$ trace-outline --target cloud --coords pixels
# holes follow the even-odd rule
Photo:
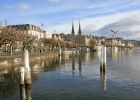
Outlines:
[[[15,9],[24,10],[28,10],[30,7],[30,5],[26,3],[21,2],[23,3],[19,3],[16,5],[9,5],[5,8],[11,9]]]
[[[9,11],[9,9],[4,12],[5,13],[6,13],[8,17],[11,17],[12,20],[17,19],[23,17],[21,22],[27,22],[27,20],[32,20],[32,22],[40,23],[40,20],[48,20],[47,24],[48,26],[48,31],[53,33],[55,29],[58,33],[70,33],[71,31],[71,22],[70,20],[74,19],[75,30],[77,33],[78,29],[78,23],[80,18],[81,20],[81,27],[84,34],[99,35],[97,34],[101,35],[102,33],[106,36],[111,36],[112,33],[108,29],[111,28],[118,31],[118,27],[122,32],[121,36],[125,37],[125,34],[130,34],[126,36],[131,38],[132,34],[133,34],[133,38],[137,38],[137,36],[132,33],[139,33],[139,30],[135,30],[139,28],[139,25],[134,25],[132,26],[132,22],[136,22],[135,19],[134,18],[130,18],[129,17],[136,14],[140,12],[140,0],[95,0],[93,3],[93,0],[45,0],[41,3],[40,0],[36,0],[34,1],[29,1],[27,5],[25,2],[19,3],[14,2],[13,5],[10,5],[6,7],[11,9]],[[12,18],[10,15],[12,11],[16,11],[16,15],[12,15]],[[20,10],[24,10],[26,11],[26,15],[20,11]],[[131,27],[131,28],[132,29],[128,31],[127,27]],[[33,5],[31,10],[31,6],[29,4],[34,4],[34,8]],[[133,19],[134,19],[133,21],[129,22],[129,19]],[[13,23],[17,21],[17,22],[20,20],[14,20]],[[128,20],[123,22],[123,20],[125,20],[128,18]],[[133,26],[136,28],[132,28]],[[18,9],[18,11],[15,10]],[[9,19],[11,19],[10,18],[6,18]],[[124,25],[127,24],[126,26]]]
[[[128,39],[140,39],[140,11],[139,13],[131,15],[121,19],[118,21],[105,26],[97,31],[95,32],[99,33],[103,33],[107,36],[111,36],[113,34],[109,31],[112,29],[118,31],[120,31],[115,35],[118,37],[122,37]]]
[[[86,18],[81,20],[81,26],[83,34],[100,35],[102,35],[110,37],[112,36],[112,32],[111,34],[110,29],[117,30],[115,31],[119,30],[119,34],[116,35],[124,38],[135,39],[140,39],[140,10],[135,10],[137,11],[131,11],[119,13],[108,15],[106,15],[98,17]],[[51,27],[48,30],[51,32],[53,32],[54,28],[58,33],[64,32],[62,33],[70,33],[71,31],[71,22],[63,24],[62,24]],[[74,20],[75,30],[77,33],[78,29],[78,20],[76,20],[75,22]]]
[[[30,8],[30,5],[25,3],[22,3],[18,5],[18,8],[22,10],[26,10]]]
[[[47,0],[50,2],[59,2],[61,0]]]

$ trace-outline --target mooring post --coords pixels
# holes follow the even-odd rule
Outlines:
[[[23,65],[25,69],[25,84],[31,84],[31,75],[29,63],[29,53],[27,49],[24,49],[23,56]]]
[[[100,67],[100,71],[105,71],[106,69],[106,46],[103,46],[101,50],[101,58]]]
[[[106,72],[102,70],[101,72],[100,70],[100,80],[101,88],[106,92],[107,87],[106,83],[107,85],[106,80],[107,82],[106,77]]]
[[[24,75],[25,77],[24,73],[25,75],[24,67],[20,67],[20,85],[24,85]]]
[[[59,56],[63,55],[62,54],[62,50],[60,46],[59,51]]]
[[[25,90],[26,96],[26,100],[31,100],[32,99],[31,96],[31,84],[26,84],[25,87],[26,92]]]
[[[60,54],[59,59],[59,65],[61,65],[62,61],[62,56]]]
[[[29,53],[27,49],[24,49],[23,52],[23,67],[20,67],[20,79],[21,77],[20,84],[20,94],[21,100],[31,100],[31,75],[29,63]]]
[[[105,68],[106,66],[106,46],[104,46],[103,49],[103,56],[104,54],[103,58],[104,56],[103,61]]]
[[[26,100],[25,87],[25,85],[20,85],[20,99],[22,100]]]
[[[103,46],[101,50],[101,57],[100,70],[100,76],[101,86],[105,92],[106,90],[106,74],[105,76],[106,70],[106,46]]]

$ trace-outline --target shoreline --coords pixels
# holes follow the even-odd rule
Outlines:
[[[17,65],[22,66],[22,55],[15,55],[9,56],[11,55],[7,56],[1,56],[0,59],[0,70],[7,68],[14,67],[15,66],[19,66]],[[29,61],[30,63],[33,62],[40,60],[49,59],[51,59],[55,57],[58,57],[58,52],[48,52],[46,53],[41,53],[43,54],[37,53],[33,54],[29,53]]]
[[[8,68],[11,68],[17,66],[22,66],[22,55],[19,55],[15,56],[17,55],[13,55],[11,56],[2,56],[4,57],[3,59],[1,55],[0,60],[0,70]],[[45,60],[50,59],[52,59],[59,56],[59,52],[46,52],[42,53],[41,54],[39,53],[29,53],[29,62],[31,63],[37,61]],[[64,56],[72,54],[72,51],[67,50],[69,51],[65,51],[62,53],[62,57],[64,57]]]

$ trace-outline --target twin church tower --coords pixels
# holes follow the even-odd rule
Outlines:
[[[75,36],[75,33],[73,21],[72,22],[72,28],[71,35],[74,36]],[[82,34],[80,22],[79,20],[79,26],[78,35],[81,36]]]

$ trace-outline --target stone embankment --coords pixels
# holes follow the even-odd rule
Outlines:
[[[5,68],[17,66],[20,65],[18,66],[22,66],[22,55],[17,55],[19,56],[1,56],[0,59],[0,70]],[[29,58],[30,62],[40,61],[41,60],[52,59],[59,56],[58,52],[47,52],[49,53],[35,54],[30,54]],[[66,56],[65,57],[70,55],[72,52],[73,51],[64,51],[62,55],[62,56]]]
[[[0,69],[1,69],[9,67],[18,65],[22,65],[22,55],[17,55],[19,56],[4,56],[2,57],[1,55],[0,60]],[[50,59],[54,57],[57,57],[58,55],[58,53],[56,52],[49,52],[49,53],[35,54],[30,54],[30,59],[29,57],[30,61],[30,62],[34,62],[40,60],[46,59]]]

